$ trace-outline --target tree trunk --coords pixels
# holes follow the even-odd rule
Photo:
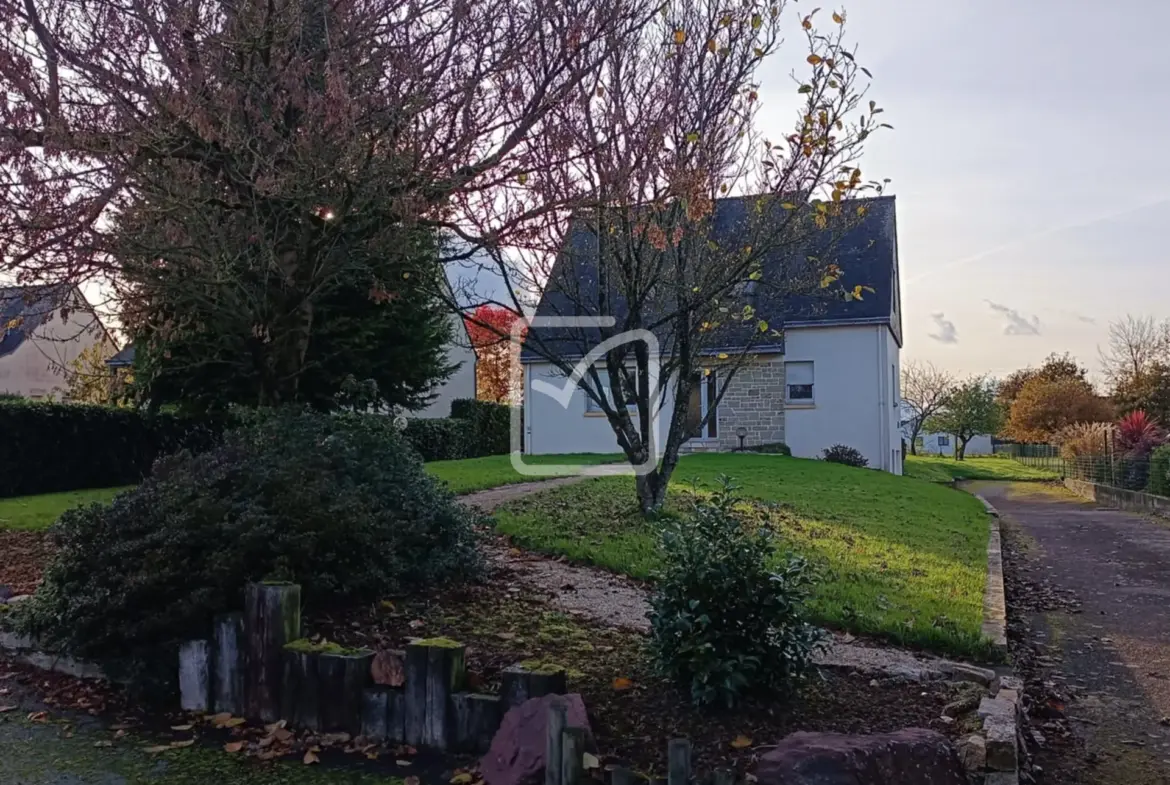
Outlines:
[[[646,516],[654,515],[660,511],[665,503],[670,476],[673,470],[673,465],[668,469],[665,459],[661,466],[648,474],[636,476],[636,486],[639,502],[640,511]]]
[[[916,448],[917,439],[921,429],[921,425],[912,428],[911,438],[909,446],[911,455],[917,455]]]

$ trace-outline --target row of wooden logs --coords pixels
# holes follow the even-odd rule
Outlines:
[[[189,641],[180,648],[179,677],[182,708],[188,711],[226,713],[268,723],[284,718],[290,727],[322,732],[344,732],[377,740],[447,751],[486,752],[506,710],[531,698],[565,693],[564,669],[542,668],[534,672],[519,665],[504,670],[499,696],[466,692],[465,647],[454,641],[439,639],[416,641],[397,654],[403,659],[403,687],[371,686],[372,651],[320,647],[300,639],[300,587],[292,584],[251,584],[246,588],[244,613],[224,615],[215,619],[212,639]]]

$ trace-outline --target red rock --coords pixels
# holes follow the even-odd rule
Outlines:
[[[968,780],[957,753],[945,737],[934,731],[912,728],[887,734],[857,735],[800,732],[789,735],[774,748],[762,756],[756,772],[759,785],[913,785],[967,785]]]
[[[377,652],[371,662],[371,678],[375,684],[393,687],[402,687],[405,682],[404,653],[398,650],[382,650]]]
[[[548,709],[553,700],[565,701],[568,727],[577,727],[586,729],[587,747],[593,748],[592,734],[584,704],[579,694],[562,695],[550,695],[531,699],[511,709],[506,713],[486,755],[481,760],[479,770],[487,785],[542,785],[544,780]]]

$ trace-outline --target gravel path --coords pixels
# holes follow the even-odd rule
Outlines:
[[[548,596],[550,604],[562,610],[610,626],[646,633],[651,629],[647,616],[650,609],[648,589],[643,584],[598,568],[576,565],[513,548],[502,538],[487,547],[486,553],[493,565],[512,574],[518,582]],[[816,659],[820,665],[882,676],[893,676],[918,681],[954,674],[959,667],[950,661],[893,648],[865,645],[850,635],[833,634],[829,648]],[[488,512],[509,501],[534,493],[583,481],[588,477],[574,476],[543,481],[510,485],[460,496],[464,503]]]

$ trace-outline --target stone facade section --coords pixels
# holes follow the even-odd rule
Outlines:
[[[748,430],[743,445],[750,446],[783,442],[785,433],[785,375],[783,357],[779,355],[759,355],[748,360],[736,373],[718,406],[717,451],[730,451],[739,448],[739,439],[735,431],[742,426]]]

